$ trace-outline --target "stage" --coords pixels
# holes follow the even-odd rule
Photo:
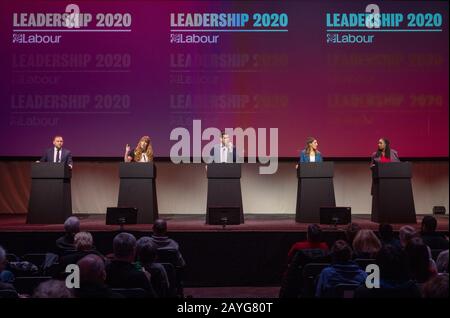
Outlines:
[[[167,220],[170,232],[218,232],[222,231],[231,232],[305,232],[309,223],[296,223],[292,214],[245,214],[245,223],[240,225],[226,225],[225,228],[220,225],[209,225],[205,224],[205,216],[200,214],[160,214],[160,218]],[[26,214],[0,214],[0,232],[63,232],[63,224],[26,224]],[[80,220],[82,230],[91,232],[104,231],[115,231],[119,229],[119,226],[105,224],[106,214],[75,214]],[[352,216],[352,222],[358,223],[363,228],[378,231],[378,223],[372,222],[370,214],[356,214]],[[126,225],[124,230],[135,232],[151,232],[152,224],[138,224],[136,225]],[[436,216],[438,223],[437,231],[441,232],[448,232],[449,228],[449,224],[448,215]],[[339,231],[345,229],[346,225],[331,226],[333,225],[322,225],[324,231]],[[420,230],[420,225],[423,215],[417,215],[417,224],[409,224]],[[393,224],[394,230],[396,231],[405,224]]]
[[[306,239],[307,223],[295,223],[293,214],[245,214],[245,224],[229,226],[205,225],[205,215],[184,215],[162,214],[160,216],[168,221],[169,236],[178,242],[182,253],[188,265],[185,274],[185,287],[255,286],[278,286],[286,264],[287,252],[294,242]],[[8,252],[18,255],[35,252],[52,252],[55,248],[55,240],[63,234],[63,225],[30,225],[25,223],[26,214],[2,214],[0,218],[0,243]],[[105,215],[81,214],[81,230],[93,233],[95,247],[105,255],[112,252],[112,240],[119,230],[119,226],[105,225]],[[336,240],[345,238],[344,230],[346,226],[335,226],[323,225],[324,234],[323,238],[329,245]],[[124,230],[133,233],[137,238],[151,234],[151,224],[127,225]],[[352,215],[352,222],[356,222],[363,228],[378,230],[378,224],[370,221],[370,214],[364,215]],[[448,215],[438,216],[438,231],[448,235]],[[411,225],[419,230],[423,215],[418,215],[416,224]],[[395,232],[404,224],[393,224]]]

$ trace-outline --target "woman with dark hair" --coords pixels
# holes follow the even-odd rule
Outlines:
[[[313,137],[308,137],[307,141],[306,139],[306,144],[305,149],[301,151],[299,161],[300,163],[307,162],[322,162],[323,160],[321,154],[318,150],[318,144],[317,140]]]
[[[127,162],[152,162],[153,160],[153,149],[151,144],[151,140],[149,136],[144,136],[142,137],[141,137],[135,149],[133,151],[127,143],[126,148],[126,149],[124,157],[124,161]]]
[[[393,149],[391,149],[390,145],[390,141],[386,138],[380,138],[378,142],[378,150],[372,154],[371,161],[371,163],[372,167],[376,163],[398,162],[400,162],[397,151]]]

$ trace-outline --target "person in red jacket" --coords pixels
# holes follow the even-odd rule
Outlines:
[[[322,231],[319,225],[315,224],[310,224],[312,225],[308,225],[307,234],[307,240],[295,243],[290,249],[288,255],[288,263],[290,263],[298,250],[307,249],[321,249],[328,252],[328,247],[326,243],[322,241]]]

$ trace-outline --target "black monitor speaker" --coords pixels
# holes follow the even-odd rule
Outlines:
[[[126,207],[120,207],[122,208],[114,207],[108,207],[107,209],[106,220],[106,225],[122,225],[120,226],[127,224],[137,224],[137,214],[138,210],[136,208]]]
[[[320,224],[341,225],[343,225],[351,223],[351,208],[349,207],[321,207],[320,210]]]
[[[241,207],[209,207],[208,212],[208,224],[215,225],[223,225],[221,226],[230,225],[239,225],[240,223]]]

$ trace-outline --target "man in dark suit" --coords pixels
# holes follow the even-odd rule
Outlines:
[[[42,157],[41,156],[40,162],[44,162],[63,163],[67,165],[71,168],[73,167],[73,163],[72,156],[70,150],[63,148],[63,137],[61,136],[55,136],[53,142],[54,147],[52,148],[47,149],[47,150]]]
[[[237,162],[236,147],[231,143],[229,135],[223,131],[220,138],[221,143],[214,146],[211,152],[211,161],[215,163],[233,163]]]

